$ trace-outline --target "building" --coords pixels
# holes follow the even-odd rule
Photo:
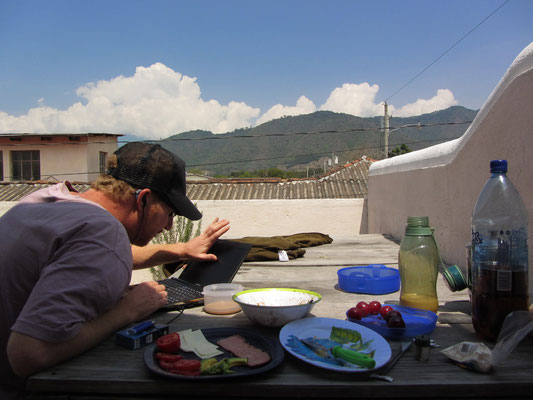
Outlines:
[[[50,181],[55,182],[67,180],[74,182],[89,182],[95,179],[106,167],[108,155],[112,154],[118,147],[117,140],[121,134],[86,133],[58,134],[9,133],[0,135],[0,182]]]

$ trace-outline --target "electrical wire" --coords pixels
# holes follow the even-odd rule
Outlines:
[[[384,102],[387,102],[394,96],[410,84],[437,62],[473,32],[481,25],[510,1],[511,0],[505,0],[505,1],[474,27],[459,39],[433,61],[407,82],[397,90],[391,95],[384,100]]]

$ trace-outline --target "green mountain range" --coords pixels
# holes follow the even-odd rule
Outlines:
[[[375,159],[383,159],[383,140],[382,117],[362,118],[347,114],[324,111],[296,116],[289,116],[270,121],[255,127],[239,129],[229,133],[217,134],[207,131],[190,131],[171,136],[158,142],[164,147],[178,154],[187,163],[187,168],[209,175],[227,175],[233,171],[248,171],[272,168],[304,170],[309,165],[320,165],[328,158],[338,158],[340,164],[366,156]],[[411,150],[424,148],[456,138],[462,135],[478,112],[457,105],[444,110],[407,118],[391,117],[389,124],[389,151],[404,144]]]

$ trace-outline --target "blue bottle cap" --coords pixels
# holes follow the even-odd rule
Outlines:
[[[490,163],[490,172],[493,173],[506,173],[507,171],[507,160],[492,160]]]

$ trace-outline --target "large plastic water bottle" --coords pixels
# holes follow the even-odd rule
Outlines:
[[[490,164],[491,177],[487,181],[478,198],[472,214],[471,304],[473,325],[478,335],[489,340],[496,340],[505,318],[511,311],[528,309],[528,247],[527,243],[528,229],[528,216],[526,208],[517,190],[507,176],[507,160],[493,160]]]
[[[438,306],[438,300],[436,288],[440,258],[437,245],[433,235],[433,230],[429,225],[429,219],[426,215],[425,217],[408,217],[405,233],[400,245],[398,262],[401,281],[400,304],[406,306],[437,312]]]

